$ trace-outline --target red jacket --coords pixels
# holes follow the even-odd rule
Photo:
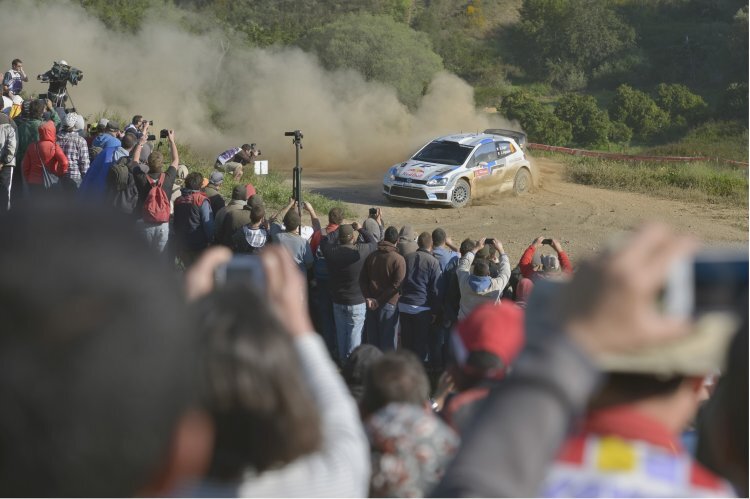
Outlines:
[[[540,272],[534,271],[532,263],[536,248],[532,243],[524,252],[519,262],[519,268],[523,277],[531,279]],[[571,273],[573,269],[567,254],[563,251],[559,251],[558,256],[561,270],[566,273]]]
[[[49,172],[59,177],[64,175],[68,170],[68,160],[62,149],[56,143],[56,129],[53,121],[45,121],[38,127],[39,137],[39,141],[28,146],[22,164],[24,177],[27,183],[38,185],[43,184],[42,167],[42,160]]]

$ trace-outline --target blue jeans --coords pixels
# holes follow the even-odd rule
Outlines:
[[[387,303],[377,309],[366,311],[365,332],[366,343],[377,347],[384,352],[395,350],[395,335],[399,320],[399,314],[397,306]]]
[[[354,349],[361,344],[363,330],[365,319],[366,307],[365,303],[353,305],[346,305],[333,303],[333,307],[334,317],[338,347],[339,360],[343,363]]]
[[[144,235],[149,245],[158,251],[163,252],[169,239],[169,222],[158,224],[147,223],[139,219],[137,223],[139,228]]]

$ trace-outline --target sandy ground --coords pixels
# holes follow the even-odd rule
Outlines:
[[[531,240],[540,235],[560,240],[573,262],[595,251],[614,233],[631,228],[646,220],[662,220],[680,231],[694,234],[711,245],[748,242],[748,212],[747,208],[696,204],[654,198],[645,195],[601,189],[565,182],[562,177],[563,164],[547,158],[535,158],[537,170],[541,173],[541,183],[531,193],[520,196],[509,193],[484,193],[468,207],[458,209],[391,203],[381,195],[382,174],[355,177],[351,171],[331,173],[304,172],[303,185],[314,191],[348,203],[361,220],[367,217],[368,209],[373,206],[382,207],[385,224],[400,226],[411,223],[417,233],[442,226],[457,245],[465,238],[496,237],[503,242],[512,262],[517,261]]]

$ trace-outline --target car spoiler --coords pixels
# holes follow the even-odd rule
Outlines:
[[[515,140],[524,149],[526,148],[527,140],[527,135],[523,132],[505,129],[487,129],[482,133],[504,136],[509,137]]]

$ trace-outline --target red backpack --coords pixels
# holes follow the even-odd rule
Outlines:
[[[164,223],[169,221],[170,215],[170,202],[162,186],[166,175],[162,172],[158,181],[154,181],[146,174],[146,178],[150,186],[150,190],[148,192],[143,205],[143,220],[148,223]]]

